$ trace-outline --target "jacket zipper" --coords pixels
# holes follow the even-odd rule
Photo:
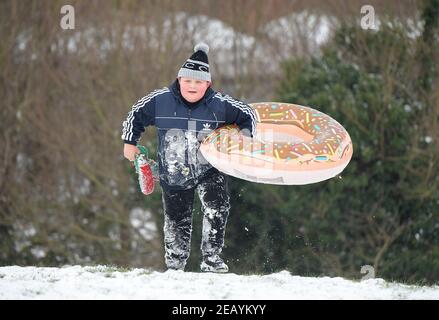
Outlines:
[[[195,164],[193,164],[189,163],[189,158],[190,160],[189,153],[189,144],[187,138],[186,141],[186,150],[187,154],[188,164],[190,171],[190,173],[195,184],[199,183],[196,180],[194,174]],[[188,108],[189,120],[190,122],[191,118],[191,108]],[[187,133],[190,134],[191,134],[189,131],[189,127]]]

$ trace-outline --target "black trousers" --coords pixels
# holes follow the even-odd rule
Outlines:
[[[201,207],[203,214],[202,239],[201,248],[203,257],[220,254],[224,245],[224,238],[226,225],[230,207],[230,200],[228,192],[227,177],[219,171],[215,170],[199,182],[194,188],[181,191],[175,191],[163,189],[162,196],[164,211],[164,232],[165,254],[165,261],[168,268],[183,269],[190,254],[190,244],[192,229],[192,215],[195,191],[197,191],[201,203]]]

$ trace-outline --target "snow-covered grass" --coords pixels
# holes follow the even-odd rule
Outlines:
[[[125,269],[103,266],[84,267],[80,266],[67,266],[60,268],[50,268],[9,266],[11,267],[0,267],[0,299],[141,299],[181,300],[240,299],[265,300],[308,299],[430,299],[439,300],[439,286],[411,286],[395,283],[389,283],[381,279],[372,279],[361,281],[352,281],[338,277],[334,278],[326,277],[305,277],[295,276],[286,271],[267,275],[250,275],[199,273],[176,271],[157,272],[146,269]]]

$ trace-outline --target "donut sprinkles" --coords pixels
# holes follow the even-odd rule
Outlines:
[[[256,143],[253,141],[249,143],[244,143],[242,135],[238,140],[231,137],[234,135],[223,129],[220,134],[209,136],[207,142],[210,143],[216,143],[216,149],[219,151],[221,147],[226,145],[227,152],[232,153],[237,151],[260,156],[273,157],[277,160],[287,162],[296,160],[300,163],[321,162],[334,162],[339,160],[349,149],[350,143],[341,143],[347,138],[347,132],[342,126],[325,114],[311,108],[302,106],[287,104],[270,104],[260,103],[251,105],[254,109],[259,123],[282,125],[295,125],[314,137],[312,141],[295,144],[288,142],[274,142]],[[237,126],[233,125],[222,127],[225,129],[234,129],[239,130]]]

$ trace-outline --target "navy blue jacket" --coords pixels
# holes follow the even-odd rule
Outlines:
[[[214,169],[204,158],[199,150],[200,142],[213,130],[228,124],[237,124],[244,134],[254,136],[256,128],[256,118],[253,109],[242,102],[208,88],[203,98],[197,104],[188,104],[184,102],[181,96],[177,80],[171,86],[156,90],[147,95],[134,104],[126,119],[123,123],[123,132],[121,137],[125,143],[136,145],[146,126],[153,125],[157,126],[158,143],[157,148],[160,182],[162,187],[175,190],[183,190],[195,187],[199,180]]]

